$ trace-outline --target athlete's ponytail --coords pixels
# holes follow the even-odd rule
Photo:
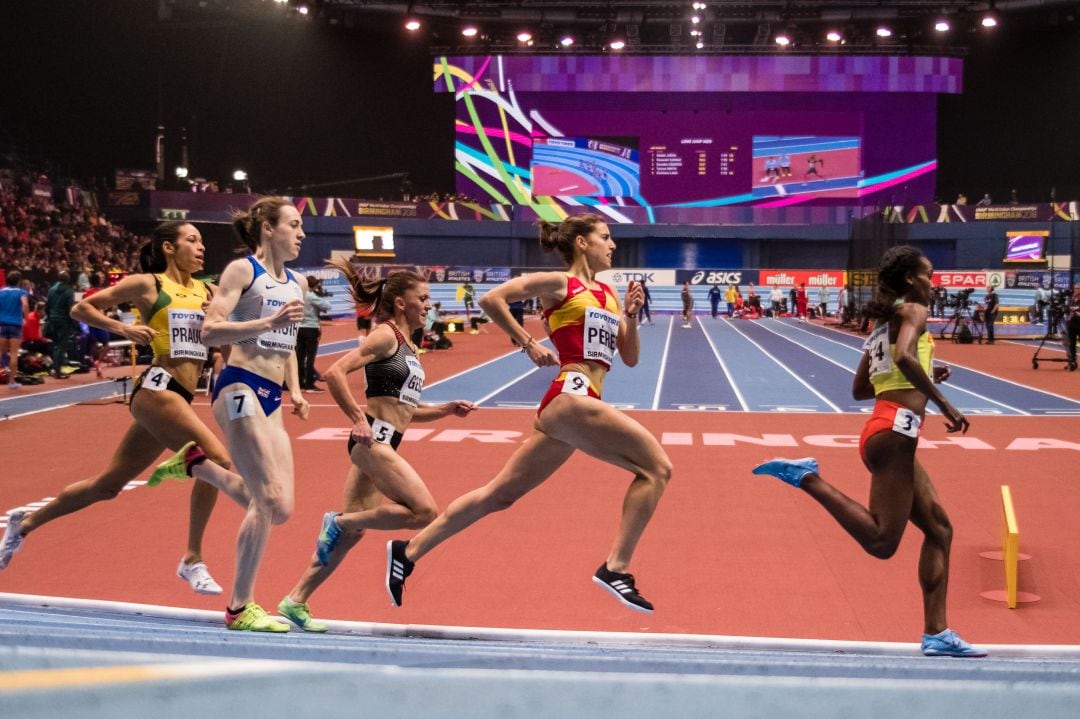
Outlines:
[[[558,224],[542,221],[538,223],[540,228],[539,237],[541,247],[545,251],[558,251],[568,266],[573,264],[575,240],[579,236],[586,236],[595,230],[597,225],[604,222],[604,218],[592,213],[569,216]]]
[[[272,228],[278,224],[282,207],[291,204],[287,198],[281,197],[263,197],[256,201],[248,211],[233,211],[232,216],[233,228],[237,236],[253,254],[262,243],[262,222],[268,222]]]
[[[165,242],[175,243],[179,237],[181,228],[191,223],[183,220],[171,220],[159,224],[152,233],[151,240],[141,247],[139,253],[139,264],[143,273],[161,273],[166,271],[168,266],[168,260],[163,248]]]
[[[924,255],[920,249],[907,245],[900,245],[888,249],[883,256],[879,268],[877,293],[875,299],[864,307],[864,313],[871,318],[882,321],[888,321],[894,314],[896,300],[904,297],[910,286],[909,277],[919,272]]]
[[[342,272],[349,284],[349,291],[356,304],[358,317],[375,317],[381,321],[393,316],[394,299],[403,295],[406,291],[426,281],[421,275],[410,271],[400,271],[392,273],[386,278],[374,281],[366,281],[359,273],[354,265],[342,259],[334,259],[327,263]]]

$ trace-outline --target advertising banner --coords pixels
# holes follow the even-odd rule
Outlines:
[[[638,282],[645,281],[648,285],[665,286],[676,286],[676,270],[670,269],[624,268],[603,271],[597,274],[597,279],[607,284],[618,287],[626,287],[631,281]]]
[[[479,283],[501,283],[510,279],[512,275],[511,268],[507,267],[440,266],[432,266],[418,269],[427,269],[420,274],[426,274],[430,282],[443,283],[456,283],[461,284],[466,282]]]
[[[948,288],[985,288],[990,285],[996,288],[1004,286],[1005,280],[1005,271],[974,271],[956,270],[952,271],[935,272],[932,279],[935,286],[942,286]]]
[[[678,285],[688,282],[692,285],[711,285],[715,284],[722,285],[734,284],[739,285],[757,283],[759,272],[755,270],[729,269],[698,269],[694,270],[675,270],[675,280]]]
[[[1047,289],[1053,288],[1058,289],[1069,289],[1070,272],[1066,271],[1053,272],[1049,271],[1021,270],[1019,271],[1005,272],[1004,286],[1010,289],[1014,288],[1021,289],[1033,289],[1040,287]]]
[[[761,270],[757,273],[761,284],[767,286],[788,286],[795,287],[801,284],[812,287],[841,288],[845,283],[845,272],[841,270],[791,270],[787,269],[771,270]]]

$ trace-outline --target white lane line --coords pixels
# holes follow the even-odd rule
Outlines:
[[[1075,399],[1040,388],[1033,388],[1015,381],[993,375],[950,360],[949,364],[953,367],[957,367],[990,379],[1012,385],[1030,392],[1040,393],[1064,400],[1073,404],[1080,405],[1080,403]],[[1031,413],[1018,409],[992,399],[983,396],[970,390],[963,390],[975,396],[1011,409],[1025,416],[1031,416]],[[827,327],[823,328],[827,330],[850,336],[843,332]]]
[[[540,369],[539,367],[533,367],[533,368],[497,388],[488,394],[474,401],[475,405],[480,405],[487,400],[495,396],[504,390],[519,382]]]
[[[749,407],[720,354],[700,318],[695,318],[723,371],[737,398],[744,412],[749,411]]]
[[[760,345],[736,327],[732,321],[726,318],[722,318],[724,322],[731,326],[733,330],[739,334],[780,367],[828,406],[838,413],[843,413],[843,410],[829,400],[823,395],[799,376],[786,365],[766,350]]]
[[[670,346],[671,337],[674,320],[674,315],[669,317],[669,324],[664,347],[651,409],[656,410],[658,409],[665,373],[668,354]]]

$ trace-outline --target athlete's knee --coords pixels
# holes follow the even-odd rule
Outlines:
[[[282,493],[278,492],[257,500],[257,507],[258,511],[267,517],[271,523],[275,525],[282,524],[290,518],[294,508],[294,503],[292,499],[285,497]]]
[[[664,488],[670,480],[673,474],[673,465],[668,457],[664,455],[658,461],[650,473],[651,479],[659,484],[661,488]]]
[[[409,529],[421,529],[432,523],[438,516],[438,508],[433,504],[425,503],[411,509],[412,514]]]
[[[901,536],[880,535],[864,545],[864,549],[872,556],[879,559],[886,560],[894,556],[900,544]]]

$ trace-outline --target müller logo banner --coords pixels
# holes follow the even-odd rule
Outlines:
[[[759,270],[760,284],[767,286],[789,286],[793,287],[804,284],[808,287],[840,288],[845,284],[845,272],[841,270],[784,270]]]

